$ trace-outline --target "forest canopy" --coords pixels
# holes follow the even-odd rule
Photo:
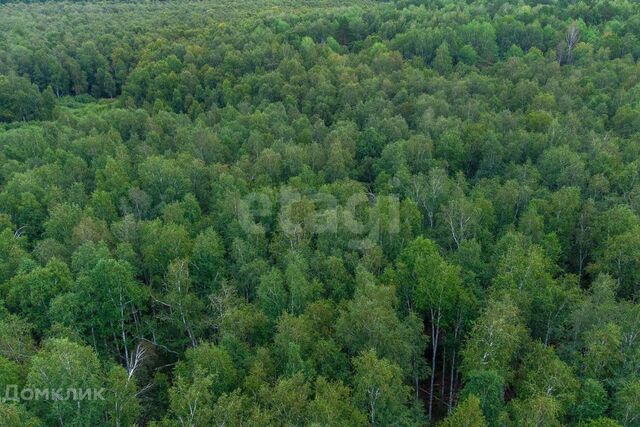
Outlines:
[[[413,0],[340,2],[335,0],[207,0],[154,2],[0,2],[0,425],[5,426],[470,426],[640,426],[640,3],[628,0]]]

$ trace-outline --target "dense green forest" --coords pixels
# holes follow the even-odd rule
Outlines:
[[[155,2],[21,2],[0,4],[0,426],[197,426],[551,426],[640,427],[640,5],[633,0],[396,0],[391,2],[320,0],[207,0]]]

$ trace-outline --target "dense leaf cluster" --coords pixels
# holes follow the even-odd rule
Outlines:
[[[0,402],[0,425],[309,426],[422,425],[431,422],[449,426],[640,426],[640,133],[640,4],[626,0],[570,1],[398,1],[394,3],[273,1],[254,2],[50,3],[0,5],[0,389],[105,389],[105,400],[21,400]]]

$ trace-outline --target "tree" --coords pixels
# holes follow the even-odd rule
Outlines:
[[[192,242],[188,233],[184,226],[173,224],[162,224],[157,220],[142,225],[141,230],[141,252],[145,268],[145,274],[147,282],[156,284],[161,282],[167,268],[172,261],[178,259],[187,259],[191,250]]]
[[[25,239],[21,237],[21,231],[16,229],[7,219],[8,224],[0,227],[0,282],[4,283],[16,274],[21,263],[28,258],[27,253],[24,247]],[[2,220],[2,215],[0,215],[0,224]]]
[[[220,283],[225,276],[224,261],[224,257],[225,249],[222,240],[216,231],[212,228],[208,228],[196,237],[193,246],[192,254],[190,258],[192,276],[196,287],[196,291],[199,295],[204,296],[214,290],[216,285]]]
[[[44,332],[50,324],[48,313],[50,305],[55,297],[69,290],[72,282],[71,274],[66,264],[54,259],[44,267],[37,267],[30,271],[17,274],[8,284],[7,305],[10,309],[17,310],[25,317],[27,321],[33,324],[38,331]]]
[[[227,350],[222,347],[207,343],[203,343],[193,348],[189,348],[185,354],[185,358],[176,365],[175,372],[182,380],[179,385],[195,392],[207,383],[208,399],[212,402],[224,393],[229,393],[238,385],[238,373],[233,361]],[[179,387],[173,390],[178,393]]]
[[[274,344],[273,352],[276,358],[279,369],[284,375],[290,377],[299,373],[309,378],[314,377],[313,368],[309,358],[315,340],[319,338],[319,331],[314,330],[311,322],[307,315],[295,316],[284,313],[280,318],[277,325],[277,332],[273,340]]]
[[[605,323],[596,325],[585,333],[585,348],[583,359],[583,364],[585,372],[588,376],[609,382],[613,380],[618,372],[622,361],[621,346],[622,336],[620,327],[616,324],[612,322]]]
[[[262,422],[270,423],[277,422],[286,425],[300,425],[304,424],[308,408],[310,392],[310,385],[304,381],[303,375],[294,375],[293,377],[280,379],[273,387],[266,387],[261,390],[261,398],[266,408],[266,416],[260,416]]]
[[[291,252],[286,262],[286,267],[284,271],[284,278],[287,288],[289,297],[288,308],[288,312],[295,314],[299,314],[312,302],[319,299],[320,289],[321,284],[316,281],[309,282],[308,277],[308,264],[305,258],[296,252]]]
[[[363,425],[367,423],[367,419],[365,414],[353,406],[351,395],[351,389],[345,385],[339,382],[335,383],[329,382],[325,379],[320,377],[316,380],[314,397],[309,404],[308,410],[310,422],[315,425]]]
[[[437,370],[437,357],[439,345],[442,339],[441,335],[443,330],[447,330],[454,324],[456,311],[455,306],[457,302],[462,300],[464,292],[458,269],[448,263],[441,257],[435,244],[430,240],[423,238],[418,238],[411,243],[401,255],[398,267],[401,283],[401,287],[404,291],[406,303],[410,308],[414,306],[428,319],[431,329],[431,376],[429,406],[429,417],[431,418],[434,393],[435,377]]]
[[[443,206],[441,213],[443,225],[441,226],[447,230],[442,233],[450,236],[454,247],[459,248],[465,241],[473,236],[478,224],[480,212],[478,208],[473,202],[462,196],[450,200],[447,204]]]
[[[138,173],[141,185],[141,189],[151,196],[154,203],[158,204],[162,202],[167,203],[181,199],[186,195],[188,190],[191,185],[191,181],[186,169],[183,169],[177,161],[157,156],[151,157],[141,163],[138,168]]]
[[[504,407],[504,379],[494,370],[473,370],[465,374],[464,387],[460,396],[461,400],[472,398],[477,398],[483,415],[489,425],[494,425],[498,422],[499,416]]]
[[[268,273],[264,275],[260,278],[260,283],[257,290],[257,302],[264,311],[274,319],[278,317],[286,310],[288,298],[288,294],[284,284],[282,274],[278,269],[274,268]]]
[[[640,419],[640,409],[639,405],[640,399],[640,382],[636,380],[631,380],[624,384],[617,392],[614,397],[613,408],[613,412],[617,421],[618,421],[624,426],[632,426],[636,425]]]
[[[51,105],[48,100],[44,103],[41,95],[36,85],[32,84],[28,79],[11,74],[8,76],[0,75],[0,116],[0,122],[26,121],[42,119],[50,117],[51,113]]]
[[[479,399],[474,395],[470,395],[463,401],[457,405],[455,410],[439,425],[443,427],[485,427],[488,425],[483,416]]]
[[[464,25],[460,29],[462,38],[465,44],[470,44],[477,52],[479,57],[483,59],[485,63],[491,63],[497,58],[498,52],[498,47],[496,41],[496,35],[495,30],[489,22],[481,22],[474,20],[469,23]]]
[[[505,296],[500,299],[490,299],[483,313],[476,321],[471,331],[462,354],[463,358],[462,369],[463,373],[468,373],[473,370],[492,369],[501,377],[509,380],[512,375],[512,363],[516,353],[523,343],[526,332],[521,320],[519,312],[510,298]]]
[[[91,342],[96,350],[106,351],[118,356],[128,369],[132,369],[132,355],[136,334],[134,320],[146,298],[146,291],[134,280],[132,269],[127,262],[110,259],[101,259],[96,262],[94,267],[80,275],[68,293],[61,293],[51,304],[50,314],[53,319],[80,332],[84,336],[91,337]]]
[[[408,192],[419,208],[425,212],[424,216],[428,221],[429,227],[434,228],[436,219],[436,215],[440,210],[440,208],[447,198],[447,194],[451,184],[445,170],[439,168],[434,168],[429,171],[427,175],[420,174],[412,176]]]
[[[0,355],[10,360],[21,362],[28,360],[36,351],[35,344],[33,338],[33,325],[27,322],[23,319],[15,315],[8,313],[4,307],[0,311]]]
[[[548,185],[553,189],[559,189],[565,186],[571,186],[580,187],[584,184],[586,177],[585,165],[579,154],[567,146],[547,148],[541,156],[539,162],[539,168],[543,178]]]
[[[205,326],[203,319],[204,317],[204,305],[200,299],[191,290],[193,286],[191,281],[189,267],[187,261],[178,259],[174,261],[169,265],[165,283],[165,293],[161,296],[160,309],[169,312],[164,317],[179,331],[186,335],[192,347],[196,347],[201,339],[203,330]],[[183,347],[178,340],[178,348]]]
[[[212,385],[213,379],[202,371],[197,371],[193,373],[193,379],[189,379],[178,375],[169,393],[171,415],[178,422],[173,424],[171,418],[164,420],[163,424],[169,426],[173,425],[186,426],[199,426],[212,425],[214,415],[212,410],[213,402],[213,397],[210,391]]]
[[[525,398],[543,395],[544,396],[552,397],[558,401],[558,415],[568,412],[574,405],[579,384],[570,367],[560,360],[552,348],[537,342],[530,346],[529,352],[524,358],[521,368],[521,378],[517,385],[518,396]]]
[[[7,427],[39,427],[43,425],[41,421],[26,410],[23,406],[2,402],[0,405],[0,424]]]
[[[587,378],[581,385],[578,391],[576,405],[574,410],[576,419],[581,422],[590,420],[594,420],[604,415],[610,404],[606,390],[600,382],[591,378]]]
[[[97,357],[89,347],[74,343],[66,339],[52,339],[46,343],[44,349],[33,357],[27,377],[25,386],[35,390],[47,390],[51,393],[57,391],[63,395],[58,399],[51,397],[52,400],[36,399],[30,401],[30,406],[36,415],[47,425],[58,425],[62,421],[71,425],[100,425],[105,409],[105,400],[100,398],[103,387],[101,366]],[[99,398],[81,399],[81,393],[88,393]]]
[[[561,42],[558,46],[558,62],[561,64],[566,63],[571,65],[574,61],[574,50],[577,44],[580,40],[580,31],[578,27],[574,21],[569,27],[566,32],[564,42]]]
[[[141,413],[141,407],[137,397],[139,393],[136,381],[133,375],[136,372],[128,372],[120,366],[114,366],[107,372],[106,381],[106,387],[109,393],[106,397],[107,403],[107,414],[110,420],[111,425],[118,427],[123,427],[135,424],[139,418]]]
[[[211,425],[223,426],[226,425],[243,425],[246,423],[250,422],[250,403],[246,397],[237,390],[229,394],[223,394],[216,402],[213,408],[212,419]]]
[[[551,396],[540,395],[526,399],[517,399],[512,402],[511,405],[515,423],[520,426],[527,427],[550,426],[559,427],[561,424],[558,418],[560,412],[559,403]]]
[[[434,62],[434,67],[440,74],[445,75],[451,71],[453,66],[452,62],[452,58],[450,53],[448,44],[444,41],[438,48],[435,55]]]
[[[597,271],[611,274],[617,279],[621,296],[629,298],[634,298],[638,291],[637,286],[640,281],[640,276],[638,276],[638,254],[640,254],[640,239],[638,235],[640,227],[636,227],[621,234],[609,237],[606,241],[601,252],[598,253],[595,265],[592,267]]]
[[[373,426],[382,425],[387,425],[391,423],[402,423],[409,415],[409,410],[405,405],[409,402],[410,389],[402,383],[403,376],[400,367],[386,359],[379,359],[374,351],[367,351],[353,360],[355,370],[354,383],[354,401],[359,408],[367,414],[369,423]]]
[[[421,354],[425,344],[421,326],[399,319],[395,310],[397,303],[394,289],[387,286],[376,285],[372,283],[365,283],[361,288],[357,289],[353,300],[349,301],[339,315],[335,324],[336,338],[350,354],[357,355],[364,351],[373,350],[379,357],[387,359],[399,366],[407,374],[412,371],[412,361],[413,357]]]
[[[577,284],[571,277],[567,277],[558,282],[552,276],[554,265],[544,249],[538,245],[532,244],[522,234],[506,233],[498,244],[497,252],[499,259],[494,284],[495,289],[509,290],[521,313],[525,318],[533,336],[548,344],[556,337],[561,336],[567,325],[572,308],[579,295]]]

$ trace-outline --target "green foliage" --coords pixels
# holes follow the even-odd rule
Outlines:
[[[434,60],[434,67],[439,73],[444,75],[450,72],[453,66],[452,59],[450,54],[448,45],[444,42],[436,51],[436,54]]]
[[[104,387],[105,400],[19,400],[0,403],[0,425],[155,426],[292,425],[599,426],[638,426],[640,231],[639,65],[640,3],[627,1],[389,1],[283,0],[176,2],[0,2],[0,387]]]
[[[581,385],[578,391],[577,401],[575,409],[575,416],[579,421],[594,420],[603,415],[607,409],[610,403],[607,393],[602,384],[596,380],[588,378]]]
[[[139,391],[135,380],[125,369],[120,366],[113,366],[106,374],[106,387],[108,391],[107,400],[107,415],[111,425],[132,425],[139,419],[141,412],[141,405],[137,398]]]
[[[50,92],[40,93],[37,86],[33,84],[26,78],[11,74],[8,76],[0,75],[0,122],[26,121],[51,118],[53,103]]]
[[[422,347],[419,343],[424,340],[420,330],[416,330],[410,322],[399,319],[395,310],[397,303],[393,288],[366,283],[362,288],[357,290],[353,300],[348,303],[345,310],[341,313],[336,321],[336,337],[350,353],[356,355],[364,351],[372,349],[381,357],[392,361],[404,369],[409,370],[413,356],[421,353]]]
[[[18,274],[8,283],[6,299],[8,307],[17,310],[31,323],[40,331],[44,331],[50,324],[48,313],[50,305],[57,296],[69,290],[72,278],[66,264],[58,260],[53,260],[44,267],[37,267],[30,271]]]
[[[354,378],[354,399],[358,407],[368,415],[368,420],[371,425],[387,425],[392,422],[402,424],[406,423],[410,413],[404,405],[409,397],[409,388],[402,383],[402,373],[400,367],[389,360],[378,358],[374,351],[368,351],[354,359],[354,367],[356,372]]]
[[[490,300],[485,310],[476,321],[470,335],[463,352],[463,372],[469,373],[473,370],[489,369],[494,370],[501,378],[510,378],[513,374],[513,363],[517,353],[523,344],[526,332],[517,309],[509,298],[505,298],[498,300]]]
[[[473,398],[477,399],[481,410],[484,417],[490,425],[495,425],[498,421],[501,412],[504,406],[504,380],[495,370],[474,370],[466,374],[464,388],[461,395],[461,399],[468,399]]]
[[[72,425],[95,425],[99,423],[105,409],[103,399],[66,399],[68,391],[83,392],[89,390],[92,394],[102,388],[101,366],[99,360],[90,348],[69,341],[65,339],[55,339],[48,342],[43,350],[32,359],[26,382],[27,387],[36,390],[60,391],[64,396],[50,401],[41,399],[35,399],[31,401],[32,410],[48,425],[57,424],[61,418]]]
[[[22,406],[4,402],[0,404],[0,422],[3,426],[12,427],[39,427],[43,425],[41,421],[30,413]]]
[[[465,400],[458,404],[454,411],[440,424],[440,426],[447,427],[456,427],[460,426],[465,427],[485,427],[488,425],[483,416],[478,397],[474,395],[470,395]]]
[[[367,419],[364,413],[358,410],[352,403],[350,388],[341,383],[333,383],[327,382],[324,378],[319,377],[315,385],[315,396],[309,405],[309,422],[313,425],[342,425],[346,426],[353,425],[363,425],[367,423]]]
[[[574,405],[576,399],[575,394],[579,385],[570,367],[560,360],[552,348],[546,347],[539,343],[534,343],[529,350],[529,353],[523,358],[522,365],[523,375],[517,385],[518,389],[518,395],[526,398],[540,395],[544,395],[556,399],[560,405],[560,410],[567,411]]]
[[[530,427],[543,425],[546,426],[559,426],[561,425],[558,419],[561,410],[557,401],[552,397],[544,395],[540,395],[535,397],[531,397],[527,399],[518,399],[511,402],[513,416],[515,425]]]
[[[616,394],[614,398],[613,409],[613,413],[617,421],[624,426],[632,426],[638,423],[640,419],[640,409],[639,405],[640,389],[640,383],[636,380],[630,380],[623,385]]]

